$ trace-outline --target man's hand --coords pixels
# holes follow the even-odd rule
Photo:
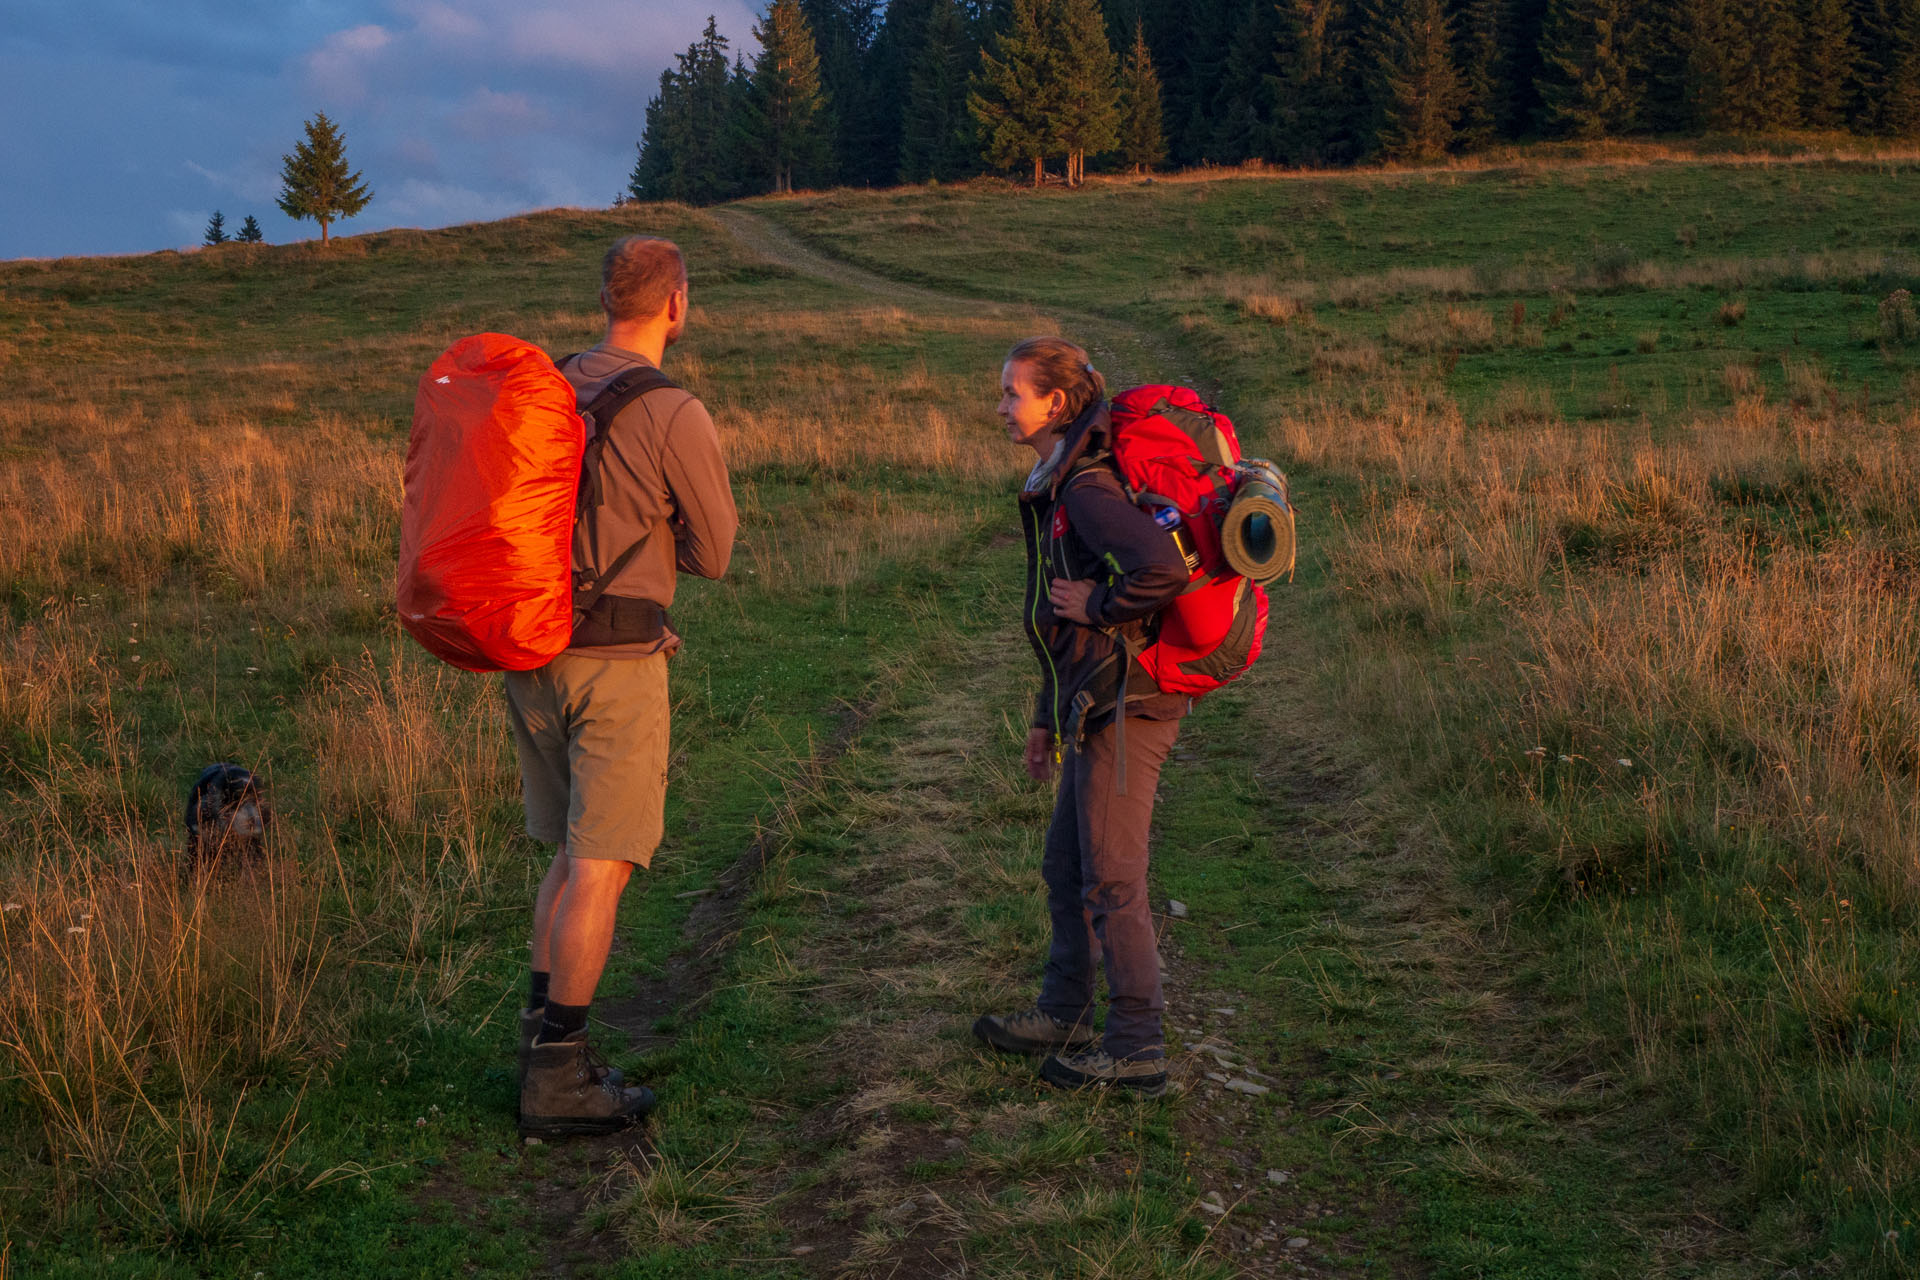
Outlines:
[[[1091,580],[1077,580],[1055,579],[1049,585],[1049,601],[1056,616],[1079,624],[1091,625],[1091,620],[1087,613],[1087,604],[1096,584]]]
[[[1054,736],[1048,728],[1034,727],[1030,731],[1025,750],[1025,764],[1028,776],[1038,781],[1048,781],[1052,777],[1054,758]]]

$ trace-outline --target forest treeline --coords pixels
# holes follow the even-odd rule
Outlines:
[[[1920,135],[1920,0],[1109,0],[772,0],[753,33],[760,47],[750,61],[710,23],[664,74],[649,107],[629,190],[634,198],[705,202],[791,188],[961,179],[990,171],[1077,181],[1087,166],[1136,169],[1263,161],[1291,167],[1430,160],[1510,141],[1818,130],[1889,136]]]

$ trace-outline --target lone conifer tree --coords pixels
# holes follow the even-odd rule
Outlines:
[[[204,233],[203,243],[208,246],[216,246],[227,242],[230,238],[225,229],[225,221],[222,213],[216,209],[210,218]]]
[[[1133,42],[1120,71],[1120,119],[1118,145],[1122,159],[1135,174],[1150,170],[1165,159],[1167,150],[1163,131],[1161,86],[1145,36],[1143,21],[1136,19]]]
[[[235,238],[242,243],[253,244],[262,243],[264,239],[263,233],[254,216],[249,214],[245,218],[238,234]]]
[[[798,0],[772,0],[765,16],[752,32],[762,47],[754,61],[745,102],[744,135],[769,171],[775,193],[791,192],[796,169],[808,176],[823,168],[830,131],[826,117],[818,49]]]
[[[1055,114],[1059,96],[1058,51],[1054,44],[1049,0],[1013,0],[1009,24],[995,35],[982,57],[968,100],[968,108],[982,128],[984,157],[996,167],[1007,168],[1031,162],[1033,186],[1041,185],[1045,156],[1055,147]]]
[[[330,223],[336,219],[350,217],[365,209],[373,194],[361,181],[360,172],[349,172],[342,133],[322,111],[305,124],[306,139],[297,145],[293,155],[283,156],[283,191],[277,202],[282,211],[296,220],[312,219],[321,226],[323,243],[328,242]]]

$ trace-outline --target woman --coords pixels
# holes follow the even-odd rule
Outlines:
[[[1147,884],[1149,827],[1157,778],[1191,701],[1161,692],[1130,654],[1142,648],[1153,616],[1185,588],[1189,577],[1174,539],[1130,500],[1109,455],[1111,432],[1104,383],[1083,349],[1058,337],[1037,337],[1016,344],[1004,364],[999,412],[1011,442],[1032,448],[1038,460],[1020,497],[1028,560],[1024,621],[1044,678],[1025,749],[1028,775],[1045,782],[1059,764],[1062,774],[1042,860],[1053,933],[1039,997],[1033,1009],[978,1018],[973,1031],[984,1043],[1009,1052],[1045,1055],[1041,1076],[1062,1087],[1118,1086],[1156,1097],[1166,1086],[1162,988]],[[1096,965],[1104,958],[1110,1003],[1103,1040],[1092,1028]],[[1125,723],[1114,714],[1124,670]]]

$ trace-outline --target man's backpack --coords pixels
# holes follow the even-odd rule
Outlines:
[[[1233,423],[1189,388],[1152,384],[1121,392],[1111,399],[1111,458],[1131,498],[1172,534],[1185,557],[1190,578],[1188,588],[1159,614],[1148,645],[1135,656],[1163,691],[1197,697],[1217,689],[1247,671],[1260,654],[1268,616],[1266,591],[1229,564],[1221,530],[1242,480],[1242,455]]]
[[[656,369],[638,366],[616,378],[582,411],[574,387],[540,348],[519,339],[491,332],[461,339],[436,360],[419,382],[406,462],[396,603],[403,627],[430,652],[451,664],[472,671],[525,670],[543,665],[570,645],[577,625],[607,602],[604,591],[639,548],[630,546],[603,569],[576,576],[571,560],[576,517],[597,505],[598,452],[604,447],[605,427],[633,398],[672,383]]]

